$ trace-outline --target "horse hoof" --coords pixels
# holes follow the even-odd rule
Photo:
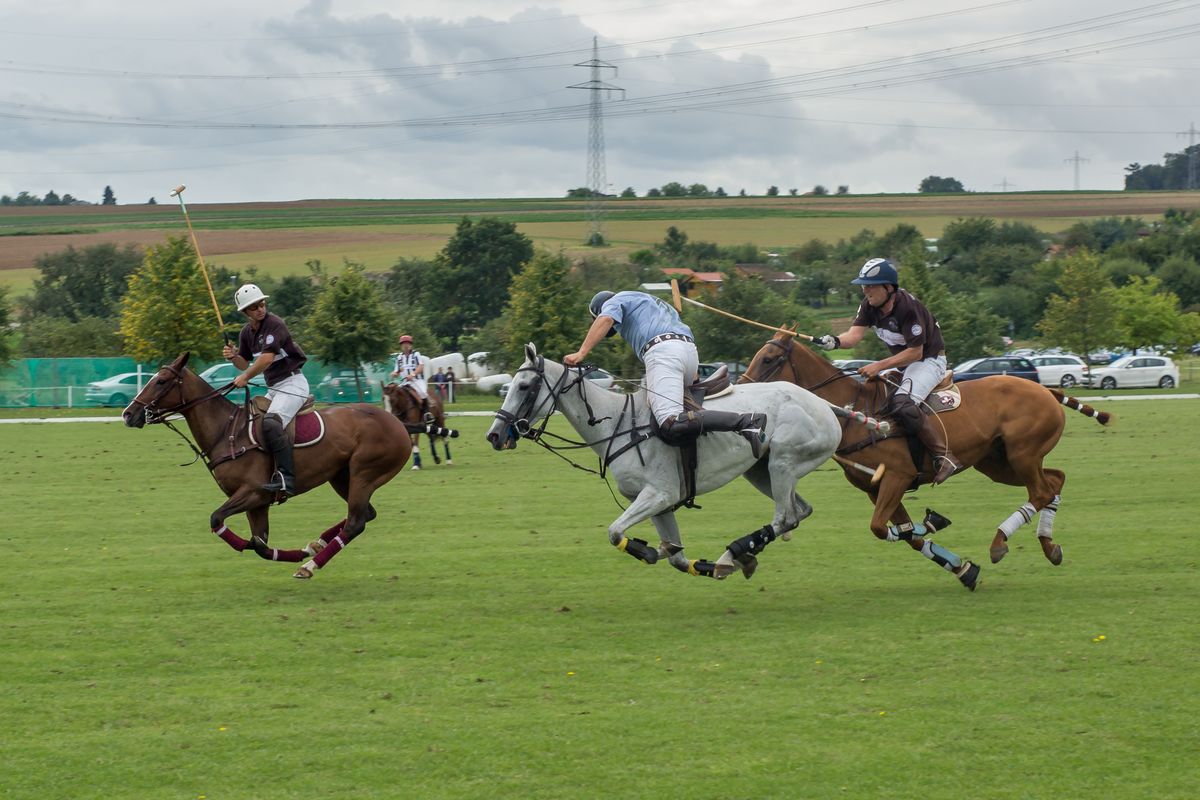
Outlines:
[[[992,546],[990,549],[990,557],[993,564],[999,563],[1007,554],[1009,550],[1007,543],[1006,542],[998,546]]]
[[[315,555],[321,552],[326,547],[326,542],[319,538],[309,543],[306,549],[309,551],[310,555]]]
[[[752,556],[748,556],[743,560],[739,562],[741,566],[744,577],[748,580],[754,575],[758,567],[758,560]]]
[[[724,565],[717,563],[714,568],[712,577],[718,580],[724,580],[735,572],[737,568],[729,565]]]
[[[418,465],[413,465],[411,469],[414,471],[418,471],[422,468]]]
[[[976,590],[980,572],[980,567],[972,562],[966,561],[960,569],[955,574],[963,585],[969,590],[973,592]]]
[[[1060,545],[1054,544],[1048,551],[1044,549],[1044,554],[1051,564],[1055,566],[1061,565],[1063,558],[1063,551]]]
[[[307,567],[300,567],[293,575],[294,578],[303,580],[307,580],[313,578],[313,571]]]
[[[448,460],[445,462],[447,466],[453,465],[453,462],[450,460]]]

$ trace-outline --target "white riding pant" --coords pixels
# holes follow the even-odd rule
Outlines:
[[[939,355],[909,364],[904,370],[896,394],[908,394],[918,405],[925,400],[933,389],[946,376],[947,366],[946,357]]]
[[[683,401],[685,388],[695,380],[698,372],[698,352],[694,343],[681,340],[668,340],[655,345],[645,352],[644,361],[646,371],[645,380],[648,402],[656,420],[661,425],[667,418],[682,414],[684,410]]]
[[[285,427],[291,422],[309,396],[310,392],[309,384],[302,372],[288,377],[270,387],[266,395],[270,403],[268,413],[278,415]]]
[[[419,378],[410,378],[401,381],[401,385],[405,385],[411,387],[417,394],[419,398],[423,400],[428,398],[427,385],[427,381]]]

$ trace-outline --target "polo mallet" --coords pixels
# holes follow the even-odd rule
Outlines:
[[[182,194],[186,190],[186,185],[181,184],[170,191],[169,195],[178,199],[199,263],[222,334],[225,343],[230,345],[230,336],[226,330],[220,310],[211,283],[198,243]]]
[[[682,312],[682,301],[741,322],[775,332],[783,331],[794,337],[811,341],[815,338],[810,335],[785,329],[777,326],[773,326],[745,318],[681,295],[677,279],[671,279],[672,303],[677,312]]]

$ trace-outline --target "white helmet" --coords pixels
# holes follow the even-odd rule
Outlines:
[[[243,311],[250,306],[268,298],[258,286],[254,284],[245,284],[238,289],[235,294],[235,302],[239,312]]]

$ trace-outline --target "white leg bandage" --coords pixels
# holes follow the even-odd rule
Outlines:
[[[1023,504],[999,526],[999,530],[1008,538],[1021,526],[1030,522],[1036,513],[1035,509],[1031,503],[1027,502]]]
[[[1055,495],[1052,501],[1040,512],[1037,530],[1037,536],[1041,538],[1053,538],[1053,529],[1055,517],[1061,500],[1060,495]]]

